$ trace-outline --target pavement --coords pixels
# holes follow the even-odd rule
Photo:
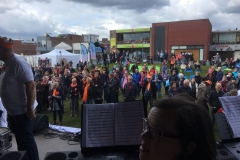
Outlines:
[[[47,152],[52,152],[69,151],[75,151],[79,152],[80,150],[80,143],[78,142],[69,142],[69,143],[73,144],[75,143],[77,145],[69,145],[68,142],[68,140],[61,140],[59,137],[55,138],[47,139],[45,138],[43,133],[42,133],[35,134],[35,140],[37,144],[39,153],[39,156],[40,160],[44,160],[44,156],[45,157]],[[7,151],[17,151],[17,146],[14,134],[12,134],[12,147]],[[58,133],[61,135],[64,133]]]

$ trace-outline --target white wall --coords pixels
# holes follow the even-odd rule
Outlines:
[[[79,54],[80,52],[80,46],[81,44],[85,45],[88,50],[89,44],[90,43],[73,43],[73,53],[75,54]],[[88,53],[88,62],[90,59],[90,53]],[[81,54],[80,56],[80,60],[82,60]]]
[[[240,51],[235,51],[234,54],[234,60],[237,60],[235,59],[240,58]]]

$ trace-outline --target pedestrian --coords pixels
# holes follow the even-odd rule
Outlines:
[[[29,160],[39,160],[38,149],[33,134],[33,128],[34,120],[35,116],[34,103],[36,96],[36,89],[32,72],[31,66],[21,57],[13,53],[13,40],[5,37],[0,37],[0,60],[4,62],[3,68],[4,68],[3,72],[0,78],[0,94],[3,104],[7,111],[8,117],[8,123],[11,130],[15,135],[18,148],[19,151],[26,151]]]

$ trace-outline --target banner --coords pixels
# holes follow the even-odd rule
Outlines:
[[[110,38],[110,47],[116,47],[116,38]]]
[[[82,44],[80,44],[81,51],[82,61],[83,62],[88,61],[88,52],[86,46]]]
[[[88,50],[90,54],[90,59],[92,60],[96,60],[96,50],[95,46],[91,41],[89,44],[89,49]]]

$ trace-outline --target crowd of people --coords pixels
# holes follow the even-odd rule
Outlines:
[[[200,75],[201,66],[199,62],[194,63],[189,61],[187,66],[190,68],[191,72],[195,72],[195,75],[189,79],[185,78],[184,74],[187,72],[187,68],[184,69],[183,64],[186,68],[186,63],[184,62],[178,65],[175,64],[171,65],[171,61],[164,60],[160,65],[161,70],[159,70],[153,65],[150,66],[146,64],[143,65],[140,71],[137,62],[130,66],[130,63],[123,64],[119,63],[110,69],[104,67],[100,68],[93,66],[88,67],[87,64],[80,61],[77,65],[75,70],[73,69],[72,62],[68,62],[66,66],[59,66],[49,67],[48,65],[44,66],[39,66],[37,69],[33,67],[33,72],[36,83],[37,97],[38,104],[37,111],[41,113],[44,109],[53,110],[53,124],[56,124],[56,112],[59,116],[60,125],[62,125],[62,114],[64,110],[63,100],[70,100],[71,117],[79,115],[79,107],[81,104],[106,103],[115,103],[119,102],[119,97],[121,93],[123,97],[123,101],[127,102],[137,100],[143,100],[145,115],[147,115],[147,107],[149,102],[151,108],[153,105],[153,101],[162,97],[161,92],[163,87],[165,95],[172,97],[179,94],[184,93],[188,94],[196,100],[201,99],[212,106],[212,108],[221,108],[220,104],[215,104],[214,101],[218,101],[213,95],[213,93],[216,89],[217,84],[221,84],[221,89],[225,94],[221,96],[228,95],[231,90],[240,90],[240,75],[236,66],[233,70],[229,69],[227,73],[223,74],[222,68],[213,66],[210,67],[206,75]],[[58,90],[58,92],[54,92],[54,90]]]
[[[79,62],[74,70],[71,60],[64,66],[57,65],[53,67],[47,66],[31,67],[24,59],[12,52],[13,40],[0,37],[0,60],[4,61],[2,72],[0,79],[0,92],[2,103],[7,112],[8,122],[8,126],[16,136],[18,150],[26,150],[29,159],[39,159],[37,146],[32,133],[35,110],[40,113],[46,110],[51,110],[53,114],[53,124],[57,124],[57,113],[59,120],[59,125],[62,125],[62,120],[65,107],[63,102],[68,100],[71,112],[70,117],[79,115],[79,108],[80,104],[118,103],[120,94],[122,94],[123,101],[128,102],[139,100],[143,100],[145,118],[144,119],[145,127],[142,136],[142,144],[140,148],[140,160],[161,158],[172,159],[215,159],[216,153],[216,149],[213,132],[214,113],[219,112],[224,112],[218,98],[224,96],[236,96],[240,87],[240,74],[238,69],[235,65],[224,74],[221,67],[210,66],[206,75],[200,75],[201,71],[201,66],[198,62],[194,64],[192,61],[180,63],[173,63],[164,57],[160,63],[161,71],[154,65],[149,66],[145,64],[140,68],[137,63],[130,67],[130,63],[123,64],[121,61],[111,69],[105,67],[99,68],[94,66],[88,67],[86,62]],[[186,64],[191,70],[195,70],[195,75],[190,79],[186,79],[184,75],[186,71],[180,66]],[[212,123],[208,112],[209,108],[208,103],[211,108]],[[147,115],[147,110],[148,102],[151,109],[149,115]],[[165,99],[161,93],[163,87],[164,89],[165,97],[170,97]],[[33,105],[36,98],[38,106]]]

